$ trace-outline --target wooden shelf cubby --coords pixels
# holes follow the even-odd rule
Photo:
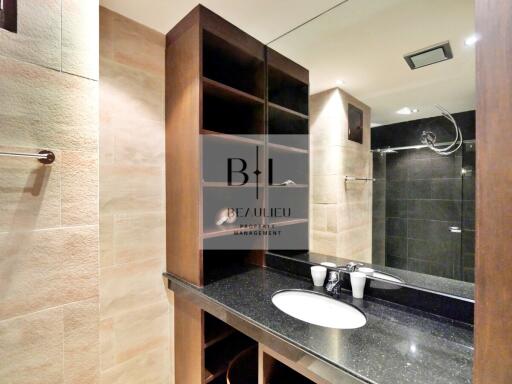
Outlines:
[[[274,185],[282,183],[288,180],[292,181],[296,184],[309,184],[309,157],[308,152],[293,150],[294,146],[287,151],[280,147],[269,145],[268,150],[268,154],[269,158],[273,159],[273,173],[272,181]]]
[[[204,325],[204,334],[205,332],[204,341],[204,348],[207,348],[223,340],[229,336],[235,333],[234,329],[225,323],[211,315],[205,312]]]
[[[280,254],[290,254],[307,252],[309,243],[308,245],[309,224],[308,219],[298,219],[296,220],[285,220],[274,223],[275,227],[285,227],[285,229],[280,237],[269,238],[267,247],[268,246],[268,251]],[[294,246],[290,248],[289,244],[293,242]]]
[[[261,140],[257,140],[260,136],[218,135],[205,134],[201,136],[202,142],[202,160],[203,182],[215,182],[217,187],[223,184],[226,188],[227,193],[232,186],[227,185],[226,169],[225,162],[227,157],[233,158],[244,159],[248,170],[255,170],[257,165],[259,169],[263,170],[265,166],[263,147],[263,135],[261,135]],[[234,173],[232,182],[233,186],[240,185],[245,181],[240,174]],[[261,146],[260,155],[256,163],[255,150],[255,146]],[[251,182],[242,186],[246,187],[255,186],[255,182]],[[209,184],[203,184],[203,187],[208,187]],[[239,163],[235,163],[235,167],[239,167]],[[236,189],[232,192],[240,193]]]
[[[262,357],[263,361],[262,377],[259,384],[282,384],[286,383],[301,384],[314,384],[316,383],[282,362],[267,353],[263,353]]]
[[[259,55],[253,55],[246,50],[207,30],[203,31],[203,72],[204,76],[233,88],[254,96],[263,101],[264,95],[264,59]]]
[[[231,249],[220,249],[225,244],[226,240],[221,237],[211,237],[204,241],[209,243],[209,248],[219,248],[217,249],[208,249],[203,251],[204,279],[205,284],[209,284],[235,274],[241,270],[246,270],[247,265],[262,265],[264,256],[257,248],[265,246],[263,244],[259,245],[255,245],[254,249],[245,250]],[[237,238],[235,237],[230,237],[227,241]]]
[[[294,114],[300,117],[307,118],[309,114],[309,75],[307,70],[274,50],[267,47],[267,59],[268,99],[274,108],[278,108],[290,114]]]
[[[274,217],[267,221],[271,223],[288,222],[295,222],[297,223],[302,220],[307,221],[309,208],[308,199],[309,192],[308,188],[293,188],[283,187],[281,188],[271,188],[268,190],[267,199],[270,207],[291,207],[291,211],[289,217]]]
[[[264,133],[264,102],[257,99],[241,93],[236,93],[226,89],[217,85],[213,86],[211,82],[203,82],[203,125],[205,129],[216,132],[230,134],[253,134],[255,135]]]
[[[308,113],[308,85],[300,80],[276,68],[269,66],[268,74],[269,80],[269,87],[268,91],[269,95],[269,102],[273,104],[274,107],[279,107],[283,110],[301,117],[307,117]]]
[[[223,378],[225,384],[227,371],[230,364],[244,351],[250,348],[255,348],[257,344],[256,342],[215,317],[208,313],[204,312],[204,361],[205,367],[204,382],[209,383],[219,378]]]

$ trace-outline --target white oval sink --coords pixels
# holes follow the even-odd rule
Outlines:
[[[360,310],[350,305],[320,294],[311,291],[295,290],[284,290],[273,295],[272,300],[273,304],[282,311],[291,316],[300,320],[313,324],[325,327],[341,329],[353,329],[361,327],[366,324],[366,317]]]

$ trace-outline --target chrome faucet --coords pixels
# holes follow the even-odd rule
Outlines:
[[[325,287],[328,293],[334,296],[339,296],[342,280],[341,275],[342,271],[338,268],[337,270],[333,270],[329,272],[328,281]]]
[[[328,281],[325,287],[328,293],[334,296],[339,296],[340,292],[341,284],[343,280],[342,277],[342,273],[350,273],[356,271],[359,266],[365,265],[360,263],[354,262],[350,262],[345,265],[338,267],[336,270],[332,270],[329,272]]]

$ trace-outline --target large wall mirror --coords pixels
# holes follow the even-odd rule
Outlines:
[[[472,0],[352,0],[344,2],[273,41],[269,46],[310,70],[310,139],[311,157],[310,234],[310,261],[351,260],[361,262],[381,272],[383,276],[420,288],[473,299],[475,228],[475,129],[475,65],[474,4]]]

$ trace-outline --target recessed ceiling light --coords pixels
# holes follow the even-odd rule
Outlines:
[[[467,46],[471,46],[475,44],[478,40],[478,39],[477,35],[472,35],[465,39],[465,45]]]
[[[408,115],[419,112],[417,111],[419,110],[415,108],[413,109],[412,109],[408,107],[405,107],[395,112],[398,114],[404,115]]]
[[[347,83],[343,80],[338,79],[337,81],[336,79],[336,84],[339,85],[344,85]]]

